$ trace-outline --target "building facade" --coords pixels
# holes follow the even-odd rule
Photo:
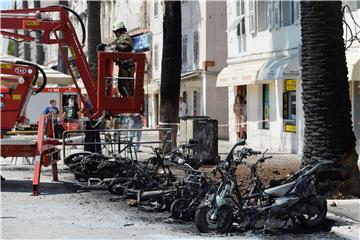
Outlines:
[[[276,152],[301,153],[303,146],[304,124],[301,96],[300,50],[301,46],[300,13],[300,1],[258,1],[238,0],[236,1],[227,1],[228,17],[228,51],[227,66],[220,73],[217,80],[217,86],[228,87],[229,137],[231,142],[236,142],[235,125],[235,115],[232,109],[236,95],[243,96],[247,102],[247,140],[249,145],[259,148],[266,149]],[[346,52],[349,72],[350,88],[350,94],[353,106],[353,118],[355,134],[359,140],[359,111],[358,96],[359,62],[360,56],[358,43],[354,43]],[[352,12],[355,18],[359,20],[359,5],[354,4]]]
[[[187,105],[187,116],[209,116],[218,120],[219,128],[219,138],[228,139],[228,129],[226,124],[228,112],[226,106],[227,88],[216,88],[216,78],[221,69],[226,65],[226,3],[222,1],[182,1],[181,7],[182,15],[182,69],[180,93]],[[157,126],[159,118],[159,89],[161,78],[161,64],[163,33],[162,29],[164,8],[163,2],[159,1],[150,2],[149,12],[150,18],[150,29],[152,33],[152,62],[151,67],[152,75],[152,79],[148,86],[145,86],[145,91],[149,97],[150,126]]]

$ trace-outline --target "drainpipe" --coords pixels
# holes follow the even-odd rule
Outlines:
[[[201,115],[206,116],[207,116],[207,88],[206,90],[207,86],[207,80],[206,82],[207,78],[206,71],[205,72],[203,68],[202,73],[202,84],[203,100],[202,98],[203,104],[203,114]]]

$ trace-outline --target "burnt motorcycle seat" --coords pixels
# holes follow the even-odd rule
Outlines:
[[[295,182],[296,181],[294,181],[274,187],[266,189],[264,192],[269,195],[275,197],[281,197],[286,195],[290,189],[294,186]]]

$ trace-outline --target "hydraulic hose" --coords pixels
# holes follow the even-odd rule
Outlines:
[[[38,72],[40,72],[41,73],[43,78],[43,82],[41,86],[35,91],[35,95],[36,94],[42,91],[45,87],[47,83],[47,78],[45,73],[42,68],[35,64],[23,61],[16,61],[15,63],[17,64],[28,65],[33,67],[37,69],[36,76],[35,74],[34,86],[38,79]]]
[[[48,7],[61,7],[70,12],[77,18],[80,23],[82,30],[83,35],[82,36],[82,45],[85,45],[86,37],[85,25],[84,24],[80,16],[73,10],[67,6],[61,5],[52,5]]]

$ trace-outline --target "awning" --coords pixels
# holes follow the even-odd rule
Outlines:
[[[201,71],[199,70],[192,70],[194,71],[185,72],[181,73],[181,80],[186,80],[200,77],[201,73]]]
[[[360,51],[350,50],[352,51],[346,51],[346,57],[348,72],[348,79],[354,81],[360,81]]]
[[[258,83],[262,83],[264,81],[258,81],[258,72],[261,67],[268,61],[265,60],[261,60],[263,61],[254,61],[241,63],[230,65],[229,65],[222,70],[219,74],[217,78],[217,81],[216,86],[219,87],[223,87],[241,85],[254,84]]]
[[[72,77],[63,73],[57,71],[45,66],[39,65],[37,65],[43,69],[47,77],[47,84],[57,84],[60,86],[64,86],[73,84]],[[23,59],[13,56],[5,54],[0,54],[0,61],[7,61],[12,62],[19,61],[23,61],[27,62],[32,63]],[[38,86],[42,81],[42,75],[39,73]]]
[[[296,79],[300,79],[300,68],[299,59],[298,55],[293,55],[291,56],[283,56],[272,59],[262,66],[259,72],[258,80],[263,80],[261,81],[270,80],[275,80]]]

